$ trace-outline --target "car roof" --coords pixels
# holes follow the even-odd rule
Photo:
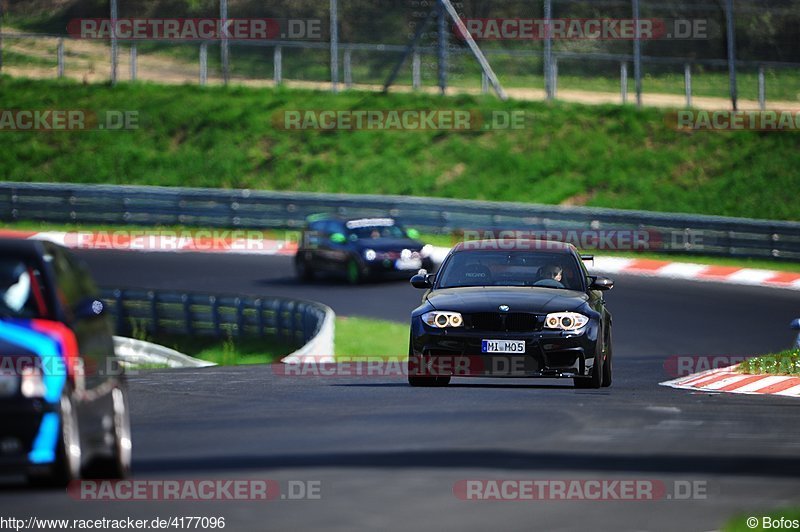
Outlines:
[[[557,241],[540,239],[513,239],[491,239],[464,241],[458,243],[453,247],[452,252],[496,251],[546,251],[550,253],[558,253],[565,254],[576,253],[577,249],[571,244]]]
[[[33,256],[39,256],[45,253],[45,243],[40,240],[10,237],[0,237],[0,255]]]

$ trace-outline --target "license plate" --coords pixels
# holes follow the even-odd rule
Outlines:
[[[525,341],[513,340],[497,340],[485,339],[482,340],[481,351],[484,353],[525,353]]]
[[[421,259],[415,258],[408,259],[398,259],[395,263],[396,269],[401,270],[417,270],[422,267],[422,263]]]

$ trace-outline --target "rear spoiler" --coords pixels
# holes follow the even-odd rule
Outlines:
[[[594,259],[594,255],[590,254],[581,254],[580,257],[582,260],[587,261],[593,261]]]

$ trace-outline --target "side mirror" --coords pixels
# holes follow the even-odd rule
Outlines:
[[[346,238],[344,234],[340,233],[333,233],[330,237],[330,241],[334,243],[341,244],[345,243],[346,242]]]
[[[73,309],[73,314],[76,319],[89,319],[101,316],[106,312],[106,307],[103,301],[90,297],[80,300]]]
[[[595,290],[608,290],[612,289],[614,285],[614,281],[608,278],[602,277],[595,277],[590,285],[590,289]]]
[[[417,230],[412,228],[406,230],[406,234],[408,238],[413,239],[415,240],[420,238],[420,232]]]
[[[424,273],[420,273],[413,276],[410,280],[411,284],[416,288],[421,289],[428,289],[432,287],[432,283],[429,278],[431,274]]]

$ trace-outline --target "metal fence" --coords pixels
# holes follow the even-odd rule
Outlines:
[[[36,220],[57,223],[108,224],[253,229],[300,229],[309,215],[319,213],[333,213],[348,216],[394,216],[407,226],[428,232],[450,234],[466,230],[593,230],[630,229],[651,231],[659,237],[659,252],[800,260],[800,223],[727,217],[579,207],[568,207],[506,202],[492,202],[399,196],[323,194],[263,191],[130,186],[29,183],[7,183],[0,183],[0,220],[8,222]]]
[[[561,88],[608,92],[617,90],[623,103],[631,91],[638,104],[647,93],[682,95],[688,107],[696,96],[728,97],[734,107],[742,97],[755,101],[765,109],[768,99],[798,102],[800,63],[793,23],[800,17],[792,1],[728,0],[704,3],[645,0],[607,0],[592,2],[549,0],[532,3],[501,0],[486,4],[464,0],[452,2],[461,17],[522,17],[575,20],[588,17],[624,19],[705,20],[713,29],[705,39],[647,41],[640,39],[610,41],[539,39],[528,41],[482,39],[478,42],[506,88],[543,90],[543,97],[556,98]],[[43,76],[74,76],[88,81],[138,79],[175,82],[283,82],[287,80],[329,83],[333,91],[356,84],[381,86],[437,0],[410,0],[406,2],[381,2],[381,11],[364,14],[363,6],[354,0],[318,0],[306,4],[239,2],[228,9],[227,0],[200,3],[204,15],[223,19],[259,16],[318,17],[326,33],[319,39],[185,41],[105,39],[102,58],[77,49],[85,43],[64,33],[5,31],[0,40],[10,53],[0,67],[12,72],[25,72],[17,66],[28,60],[28,71]],[[462,41],[441,26],[425,33],[404,65],[398,83],[418,88],[425,86],[489,91],[489,83]],[[110,0],[107,8],[100,4],[83,8],[86,14],[111,18],[150,17],[157,2],[134,0]],[[33,51],[15,45],[30,38],[45,43]],[[172,16],[197,16],[193,13],[168,13]]]
[[[174,334],[193,336],[213,336],[219,338],[260,338],[297,348],[301,347],[314,338],[321,330],[328,309],[322,304],[275,297],[252,297],[157,290],[105,289],[101,295],[115,321],[117,334],[128,335],[145,330],[149,335]]]

